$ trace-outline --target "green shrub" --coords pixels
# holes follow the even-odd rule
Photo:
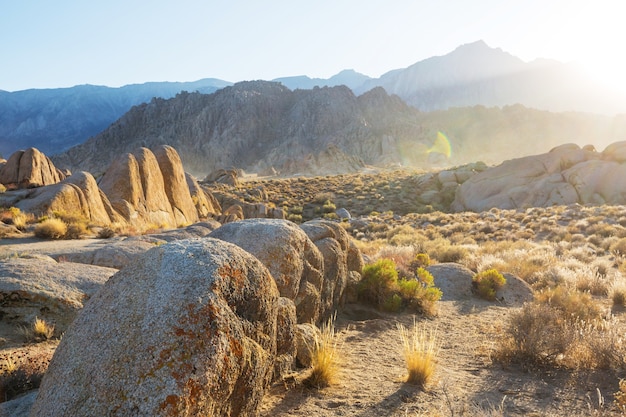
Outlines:
[[[411,265],[412,267],[416,268],[423,267],[421,268],[427,267],[431,265],[431,261],[430,256],[426,253],[419,253],[417,254],[416,254],[414,259]]]
[[[495,269],[489,269],[474,275],[472,282],[475,292],[482,298],[492,301],[496,299],[496,293],[506,282],[504,276]]]
[[[364,266],[362,275],[362,279],[359,285],[359,295],[363,300],[374,304],[379,307],[381,307],[390,294],[396,288],[398,277],[395,262],[390,259],[380,259],[374,263]]]
[[[359,296],[361,300],[371,303],[383,310],[395,312],[404,309],[408,309],[428,315],[435,315],[435,302],[441,298],[442,294],[441,290],[434,286],[434,280],[431,274],[423,268],[418,268],[415,273],[415,278],[406,278],[398,279],[398,273],[395,262],[390,259],[382,259],[372,264],[364,266],[363,278],[359,285]]]

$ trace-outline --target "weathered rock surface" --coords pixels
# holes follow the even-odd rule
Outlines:
[[[345,302],[344,295],[349,279],[350,273],[360,274],[364,263],[360,251],[354,247],[348,234],[338,223],[321,220],[314,220],[302,224],[301,228],[319,249],[324,259],[324,272],[319,317],[319,321],[326,320],[337,308]]]
[[[14,317],[19,322],[32,323],[36,317],[44,318],[55,324],[58,331],[63,331],[68,324],[72,321],[87,299],[93,295],[117,270],[109,268],[66,262],[58,263],[51,258],[38,256],[31,258],[10,258],[0,262],[0,299],[2,303],[1,311],[5,314]]]
[[[160,233],[139,236],[126,238],[122,240],[115,240],[96,249],[63,254],[63,258],[71,262],[82,263],[120,269],[132,262],[139,256],[143,254],[157,245],[178,240],[191,239],[197,239],[206,236],[211,232],[221,226],[217,221],[208,221],[194,224],[183,229],[176,229]]]
[[[427,269],[433,276],[435,286],[441,289],[443,294],[441,300],[444,301],[466,301],[476,297],[472,291],[472,281],[474,272],[459,264],[453,263],[443,263],[429,266]],[[520,306],[524,303],[532,300],[534,296],[532,288],[525,282],[519,278],[511,274],[503,274],[507,283],[496,292],[496,299],[499,303],[511,306]]]
[[[164,145],[154,149],[154,153],[164,180],[164,191],[171,205],[176,224],[195,223],[198,219],[198,212],[193,201],[180,157],[174,148],[170,146]]]
[[[175,242],[157,247],[112,277],[102,289],[91,299],[63,337],[41,386],[30,416],[115,415],[120,416],[256,416],[256,409],[272,376],[276,351],[276,327],[279,293],[269,271],[255,258],[238,247],[216,239],[206,239]]]
[[[208,236],[236,244],[256,257],[268,268],[276,282],[281,296],[294,300],[297,310],[298,322],[317,322],[320,312],[320,300],[323,282],[324,266],[322,255],[303,230],[293,223],[285,220],[259,219],[249,219],[226,224],[213,232]]]
[[[58,183],[66,177],[65,173],[55,167],[51,160],[38,150],[34,148],[30,148],[24,151],[22,150],[14,152],[0,169],[0,184],[4,185],[9,189],[39,187]]]
[[[474,176],[464,183],[458,190],[451,206],[453,211],[484,211],[494,207],[502,209],[510,209],[575,204],[626,204],[626,183],[623,179],[626,174],[626,162],[624,158],[626,142],[621,142],[608,146],[601,154],[589,148],[581,149],[578,145],[570,144],[560,146],[545,154],[510,160]]]
[[[0,403],[0,416],[21,417],[27,417],[34,402],[38,391],[32,391],[28,393],[7,402]]]
[[[222,210],[220,205],[215,197],[209,192],[205,192],[199,184],[195,177],[194,177],[189,174],[186,174],[186,180],[192,200],[194,204],[198,214],[202,218],[218,215]]]
[[[23,195],[20,200],[16,201],[12,204],[25,212],[33,213],[38,216],[47,214],[54,211],[77,215],[98,224],[108,224],[114,222],[122,221],[122,217],[115,211],[105,194],[101,191],[92,175],[86,172],[78,172],[59,183],[45,187],[34,189],[28,194]]]
[[[185,186],[186,180],[182,175],[184,171],[175,150],[169,146],[160,150],[162,164],[168,174],[168,178],[166,182],[155,154],[146,148],[141,148],[116,159],[106,171],[99,183],[100,187],[108,197],[114,209],[129,223],[138,225],[147,224],[154,224],[160,226],[175,226],[186,223],[192,223],[198,219],[198,214],[193,205],[189,188]],[[170,202],[174,202],[175,210]]]

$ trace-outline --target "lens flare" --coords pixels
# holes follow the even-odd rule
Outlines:
[[[446,135],[439,131],[438,130],[437,136],[433,144],[427,151],[427,153],[438,153],[444,155],[449,159],[451,155],[451,145]]]

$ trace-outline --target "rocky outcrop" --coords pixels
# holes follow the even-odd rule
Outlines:
[[[621,180],[626,174],[626,162],[624,158],[625,141],[608,146],[603,152],[599,153],[590,148],[582,149],[576,144],[562,145],[545,154],[520,158],[508,161],[472,177],[459,188],[451,207],[455,211],[483,211],[495,207],[503,209],[511,209],[575,204],[626,204],[626,188]]]
[[[34,148],[30,148],[24,151],[20,150],[12,154],[6,162],[0,169],[0,184],[2,184],[8,189],[32,188],[55,184],[66,178],[66,173],[56,168],[50,159],[38,150]]]
[[[472,280],[475,273],[462,265],[454,263],[443,263],[429,266],[427,269],[433,276],[435,286],[442,290],[443,294],[441,300],[446,301],[458,301],[479,300],[478,296],[473,294],[472,285]],[[534,294],[531,286],[518,277],[508,273],[503,274],[506,280],[505,285],[498,289],[496,293],[496,299],[500,304],[509,306],[518,307],[533,300]]]
[[[364,264],[361,253],[354,245],[346,231],[338,223],[321,220],[312,220],[301,225],[302,229],[318,248],[324,260],[324,271],[322,288],[320,292],[320,301],[319,320],[322,321],[327,319],[335,312],[337,308],[345,302],[346,290],[351,274],[360,274]]]
[[[204,180],[204,182],[213,182],[223,184],[225,184],[236,187],[240,185],[239,183],[238,174],[235,169],[218,169],[208,174]]]
[[[279,293],[269,272],[257,259],[237,246],[215,239],[207,239],[174,242],[157,247],[112,277],[106,284],[85,306],[81,314],[66,332],[57,349],[42,383],[30,416],[107,415],[126,416],[254,416],[264,392],[271,381],[277,352],[277,319],[279,304]]]
[[[186,173],[186,180],[192,200],[199,216],[202,218],[212,217],[219,214],[222,210],[220,204],[211,192],[205,192],[199,184],[195,177]]]
[[[198,220],[198,214],[193,205],[192,199],[184,177],[182,165],[173,148],[167,147],[159,151],[163,165],[168,176],[166,181],[158,161],[154,154],[148,148],[141,148],[116,159],[106,171],[99,183],[100,187],[108,197],[114,209],[123,217],[126,222],[133,224],[153,224],[167,227],[176,226],[182,223],[191,223]],[[174,202],[174,209],[171,202]]]
[[[26,325],[33,322],[36,317],[43,318],[49,322],[54,324],[58,332],[62,332],[72,321],[83,305],[117,270],[109,268],[66,262],[59,263],[51,258],[38,256],[33,258],[9,258],[0,262],[0,300],[2,315],[11,317],[19,323]]]
[[[96,224],[106,225],[115,222],[122,221],[122,217],[114,210],[106,195],[99,189],[93,176],[86,172],[78,172],[60,183],[35,189],[26,194],[18,195],[18,199],[11,203],[25,212],[33,213],[38,216],[48,214],[55,211],[75,215],[87,219]]]

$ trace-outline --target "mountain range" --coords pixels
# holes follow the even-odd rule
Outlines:
[[[358,96],[346,86],[291,90],[277,82],[256,81],[238,83],[210,94],[182,93],[171,99],[154,99],[149,103],[136,106],[100,134],[52,158],[56,167],[89,171],[98,177],[116,157],[140,147],[152,148],[165,143],[177,149],[187,171],[201,177],[219,169],[235,167],[254,173],[263,174],[277,171],[284,175],[316,175],[357,171],[367,165],[384,166],[414,166],[421,167],[464,164],[480,160],[492,164],[510,158],[545,152],[552,147],[569,142],[603,147],[626,136],[626,116],[607,116],[573,112],[559,113],[530,109],[520,105],[493,107],[477,106],[427,112],[422,112],[378,86]]]
[[[520,104],[525,107],[556,112],[574,111],[611,115],[626,112],[626,98],[595,84],[574,66],[548,60],[539,60],[528,63],[498,48],[492,48],[481,41],[460,46],[448,54],[423,60],[407,68],[390,71],[378,78],[371,78],[352,70],[346,70],[328,79],[310,78],[306,76],[285,77],[273,80],[292,90],[346,85],[357,97],[376,87],[383,87],[387,93],[396,95],[415,109],[426,112],[479,105],[488,107]],[[33,146],[49,154],[60,153],[98,134],[136,105],[150,101],[154,97],[167,99],[182,91],[209,93],[233,84],[224,80],[206,79],[190,83],[150,83],[113,88],[86,85],[63,89],[28,90],[9,93],[0,90],[0,153],[6,156],[18,149]]]

